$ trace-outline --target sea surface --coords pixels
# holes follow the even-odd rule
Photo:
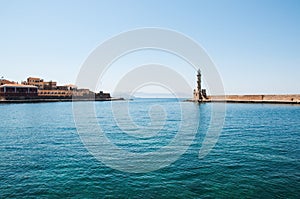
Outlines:
[[[174,161],[160,169],[148,172],[136,173],[128,172],[115,169],[93,156],[83,142],[77,131],[73,114],[73,106],[72,102],[23,104],[4,104],[0,105],[1,120],[0,125],[0,198],[141,198],[300,198],[300,105],[252,104],[226,104],[226,113],[223,127],[217,142],[213,149],[203,158],[199,159],[199,152],[210,124],[212,104],[208,103],[199,105],[174,99],[136,99],[132,101],[98,102],[94,103],[96,118],[107,137],[119,147],[132,153],[156,152],[162,147],[171,143],[176,136],[177,130],[181,121],[181,107],[192,115],[199,114],[199,127],[186,151]],[[118,110],[125,106],[129,106],[129,114],[133,122],[140,127],[146,126],[144,135],[136,129],[128,128],[126,132],[122,134],[122,129],[126,123],[120,128],[109,110],[113,105]],[[163,127],[155,133],[151,134],[152,125],[151,116],[158,118],[153,124]],[[143,142],[135,144],[133,138],[142,137]],[[195,125],[195,121],[185,121],[185,126]],[[84,105],[91,102],[75,102]]]

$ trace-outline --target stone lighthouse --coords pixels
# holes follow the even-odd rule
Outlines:
[[[201,86],[201,73],[200,69],[198,69],[197,74],[197,87],[198,88],[194,89],[193,96],[194,101],[198,101],[199,102],[203,101],[204,98],[205,100],[206,96],[206,89],[202,89]]]

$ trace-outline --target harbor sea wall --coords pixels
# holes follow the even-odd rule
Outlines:
[[[207,96],[209,97],[205,100],[203,101],[210,102],[231,102],[250,103],[287,103],[300,104],[300,94],[292,94],[290,95],[231,95],[219,96],[221,95],[215,96]]]

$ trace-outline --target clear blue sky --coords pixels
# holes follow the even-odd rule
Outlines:
[[[239,0],[235,1],[227,0],[187,1],[165,0],[131,1],[127,0],[109,1],[78,1],[74,0],[66,1],[45,0],[41,1],[35,0],[0,0],[0,23],[1,27],[0,36],[0,76],[17,81],[23,80],[29,76],[38,76],[48,80],[55,80],[62,84],[67,83],[74,83],[80,67],[91,51],[104,41],[119,33],[136,28],[147,27],[160,27],[176,30],[189,36],[203,46],[215,63],[223,80],[225,90],[228,94],[259,93],[300,93],[299,81],[300,73],[300,1],[283,0]],[[110,87],[108,84],[104,89],[109,91]]]

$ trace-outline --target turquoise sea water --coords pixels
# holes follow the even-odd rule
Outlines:
[[[200,112],[200,127],[192,143],[184,154],[176,161],[164,168],[150,172],[137,174],[124,172],[112,169],[92,156],[81,141],[75,127],[72,109],[72,103],[13,104],[0,105],[1,120],[0,127],[0,198],[32,197],[43,198],[53,197],[98,198],[110,197],[115,198],[300,198],[300,106],[264,104],[227,104],[225,122],[219,140],[211,152],[203,159],[197,158],[209,123],[211,104],[205,104],[197,105],[193,103],[184,102],[184,107],[192,113]],[[163,134],[154,135],[155,146],[148,143],[138,146],[139,153],[149,150],[154,151],[167,144],[174,138],[179,120],[177,107],[182,102],[172,99],[139,99],[130,102],[130,110],[133,120],[140,125],[145,125],[149,124],[148,109],[154,104],[158,104],[165,109],[167,114]],[[105,113],[111,102],[96,102],[95,107],[99,121],[108,134],[107,136],[116,142],[120,142],[119,147],[129,151],[135,151],[137,146],[128,144],[122,144],[122,139],[127,137],[117,134],[120,130],[117,126],[112,124],[112,115]],[[120,108],[128,102],[112,102]]]

